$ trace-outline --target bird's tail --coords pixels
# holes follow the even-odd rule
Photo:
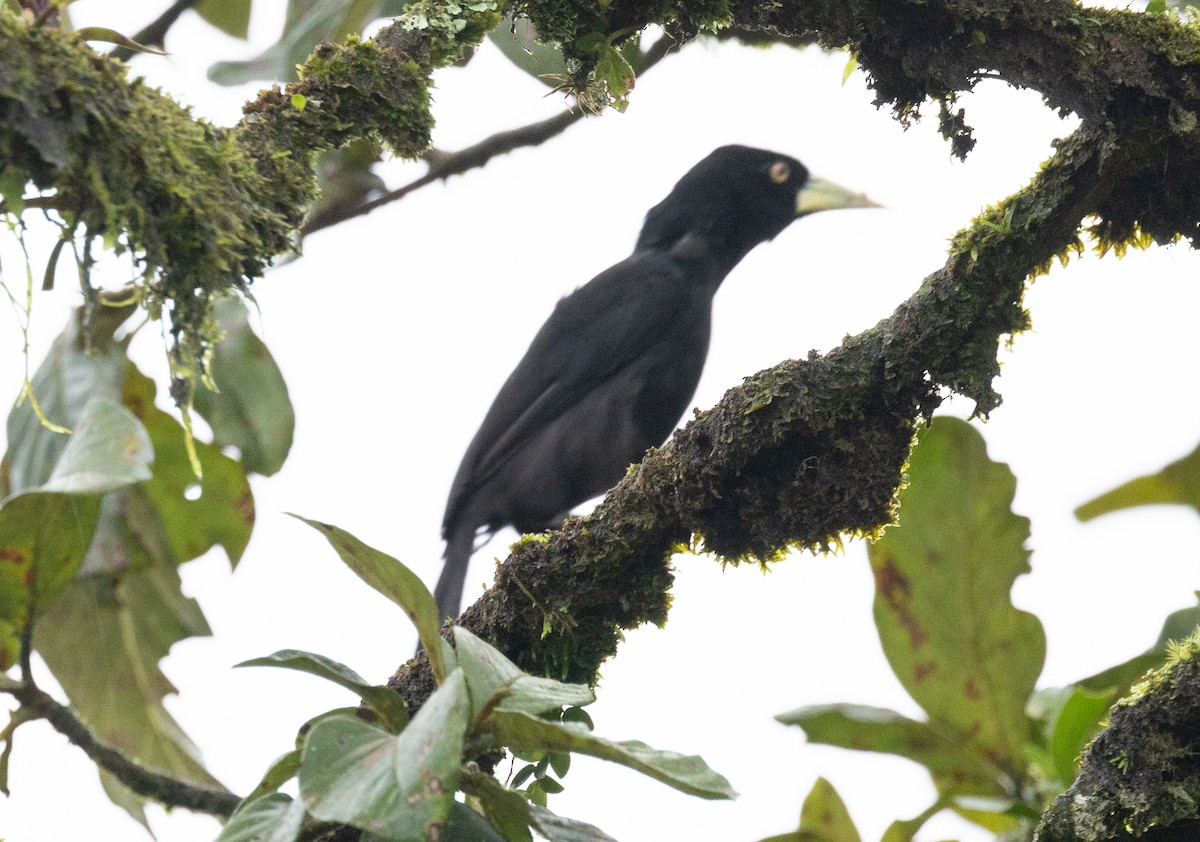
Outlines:
[[[475,529],[468,524],[458,526],[448,537],[444,560],[444,566],[434,592],[440,620],[457,618],[460,614],[462,594],[469,561],[474,550],[475,536]]]

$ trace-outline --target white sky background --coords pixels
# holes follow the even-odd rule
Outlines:
[[[163,668],[181,692],[167,704],[201,748],[211,770],[236,792],[246,793],[310,715],[356,700],[317,678],[276,670],[230,670],[235,662],[288,647],[318,651],[381,683],[411,651],[416,637],[399,611],[344,568],[321,537],[281,512],[292,511],[340,525],[412,566],[432,585],[440,568],[442,507],[458,460],[492,398],[557,299],[629,253],[644,214],[689,167],[719,144],[739,142],[794,154],[821,176],[864,190],[889,209],[830,213],[801,221],[744,260],[717,295],[713,345],[694,406],[709,407],[744,376],[783,359],[830,348],[890,313],[944,258],[945,241],[982,208],[1020,188],[1049,153],[1051,139],[1071,132],[1032,95],[989,82],[962,102],[980,143],[965,164],[953,161],[932,120],[907,132],[872,105],[861,72],[841,84],[844,54],[694,44],[640,78],[628,112],[585,121],[539,149],[521,151],[308,240],[304,257],[255,283],[265,338],[286,376],[299,420],[290,460],[278,477],[253,482],[259,517],[251,545],[234,575],[220,551],[183,567],[185,589],[200,600],[216,635],[177,645]],[[599,734],[701,755],[743,794],[736,802],[700,802],[618,766],[578,757],[551,809],[596,824],[619,840],[754,840],[794,828],[803,796],[819,773],[834,782],[867,840],[877,839],[891,820],[916,815],[934,798],[925,774],[909,761],[806,745],[801,732],[771,718],[800,705],[843,701],[886,706],[920,716],[885,664],[871,618],[872,582],[861,542],[836,557],[794,556],[765,577],[752,567],[723,570],[711,557],[678,557],[674,608],[666,629],[637,629],[605,668],[593,714]],[[1198,257],[1179,247],[1102,261],[1090,255],[1038,281],[1027,298],[1035,330],[1016,339],[997,386],[1006,400],[982,429],[993,457],[1008,462],[1019,477],[1015,510],[1033,518],[1033,571],[1015,586],[1016,604],[1041,616],[1049,641],[1043,685],[1063,684],[1132,656],[1153,642],[1167,612],[1194,603],[1196,516],[1184,508],[1156,507],[1078,524],[1070,513],[1081,501],[1191,451],[1200,437],[1194,393]],[[42,722],[20,728],[11,767],[12,798],[0,801],[0,838],[10,841],[147,838],[137,826],[106,801],[90,761]],[[556,112],[564,104],[486,45],[467,68],[437,74],[435,143],[449,150]],[[219,123],[231,124],[256,87],[222,90],[203,81],[211,60],[251,55],[276,36],[284,3],[258,1],[250,46],[225,38],[187,13],[167,40],[172,58],[139,57],[135,68]],[[79,298],[68,266],[53,293],[36,295],[33,332],[35,366]],[[163,842],[209,840],[217,833],[213,819],[154,809],[151,822]],[[74,4],[75,21],[134,32],[151,16],[98,0]],[[0,315],[0,390],[15,394],[21,379],[20,334],[6,312]],[[161,342],[151,330],[134,347],[141,367],[163,379]],[[953,818],[940,818],[920,838],[988,838]],[[475,559],[468,582],[480,589],[509,532]],[[423,172],[420,166],[392,163],[381,174],[394,187]],[[21,282],[6,251],[7,282]],[[45,249],[33,257],[39,278]],[[947,410],[970,413],[961,399]]]

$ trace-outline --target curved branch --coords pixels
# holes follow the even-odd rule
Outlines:
[[[72,711],[29,682],[11,691],[31,718],[44,718],[58,731],[86,753],[97,764],[134,792],[169,807],[181,807],[226,818],[232,814],[242,799],[227,790],[209,788],[189,783],[142,767],[118,751],[98,741]]]

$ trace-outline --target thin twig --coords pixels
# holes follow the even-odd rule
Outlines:
[[[156,19],[133,36],[132,40],[144,46],[162,47],[167,32],[184,12],[199,4],[199,0],[177,0]],[[123,61],[127,61],[137,53],[128,47],[118,46],[109,53],[110,57]]]
[[[587,115],[586,110],[577,107],[563,112],[550,118],[518,128],[499,132],[471,146],[456,152],[446,152],[434,149],[426,153],[425,160],[430,167],[424,175],[405,185],[367,202],[321,218],[312,225],[300,225],[299,234],[305,236],[349,219],[365,215],[378,208],[399,200],[413,192],[434,182],[484,166],[492,159],[520,148],[537,146],[553,138]],[[639,75],[650,69],[679,45],[670,35],[663,35],[634,61],[634,70]]]
[[[216,789],[186,782],[145,768],[135,763],[120,752],[98,741],[69,708],[59,703],[31,682],[27,681],[20,688],[12,691],[24,710],[34,718],[45,718],[53,727],[86,753],[98,765],[134,792],[169,807],[179,807],[228,818],[242,801],[238,796],[224,789]]]

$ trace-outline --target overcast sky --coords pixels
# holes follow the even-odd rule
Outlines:
[[[962,102],[980,143],[965,164],[953,161],[932,120],[907,131],[873,106],[861,72],[842,83],[845,54],[694,43],[638,80],[628,112],[584,121],[540,149],[521,151],[305,242],[305,256],[256,282],[260,329],[288,380],[299,421],[291,459],[278,477],[253,481],[259,517],[252,543],[234,574],[219,550],[183,568],[185,589],[200,601],[216,635],[177,645],[163,667],[181,693],[167,702],[221,781],[244,794],[310,715],[356,700],[313,677],[271,670],[230,670],[237,661],[289,647],[319,651],[381,683],[410,652],[416,637],[399,611],[343,568],[320,536],[280,513],[290,511],[340,525],[408,564],[432,584],[440,568],[440,514],[458,460],[496,391],[557,299],[629,253],[644,214],[691,165],[722,143],[743,143],[794,154],[819,175],[867,192],[888,209],[840,211],[801,221],[742,261],[717,296],[712,351],[694,405],[707,408],[745,375],[814,348],[823,351],[886,316],[943,262],[946,241],[985,206],[1019,189],[1074,123],[1057,119],[1034,95],[987,82]],[[837,786],[867,841],[932,803],[933,791],[921,769],[906,761],[806,745],[801,732],[771,718],[799,705],[843,701],[884,706],[921,716],[886,667],[871,619],[872,586],[863,544],[853,541],[837,556],[794,555],[765,576],[752,567],[722,569],[712,557],[678,556],[674,605],[667,628],[634,630],[604,671],[593,715],[598,734],[701,755],[743,794],[735,803],[700,802],[620,767],[580,757],[550,808],[597,825],[620,840],[752,841],[794,828],[802,798],[819,774]],[[1189,509],[1157,507],[1078,524],[1070,513],[1081,501],[1191,451],[1200,436],[1191,386],[1197,350],[1197,257],[1180,246],[1116,259],[1088,256],[1037,281],[1027,298],[1035,330],[1014,340],[997,386],[1006,401],[981,428],[993,457],[1009,463],[1018,476],[1016,511],[1032,518],[1033,573],[1017,581],[1016,604],[1041,616],[1049,640],[1043,685],[1065,684],[1136,654],[1153,642],[1168,611],[1194,604],[1196,520]],[[15,842],[82,838],[137,840],[142,831],[104,798],[91,763],[41,722],[21,728],[11,766],[12,797],[0,803],[0,837]],[[485,45],[466,69],[442,70],[435,79],[436,145],[449,150],[559,111],[565,104]],[[252,46],[225,38],[186,13],[167,42],[171,58],[139,57],[137,69],[214,121],[230,125],[257,86],[222,90],[203,80],[208,62],[251,55],[276,36],[284,3],[257,1]],[[65,272],[53,293],[36,296],[33,332],[35,365],[79,298]],[[163,842],[210,840],[217,832],[212,819],[153,810],[152,825]],[[74,3],[76,21],[134,32],[149,17],[97,0]],[[0,389],[15,395],[21,383],[20,336],[8,314],[0,314]],[[161,338],[144,330],[133,350],[142,370],[164,379]],[[476,555],[467,586],[477,594],[511,532]],[[984,839],[986,835],[950,817],[935,820],[921,838]],[[392,162],[380,171],[391,187],[420,174],[423,167]],[[9,285],[23,282],[10,248],[1,252]],[[47,248],[37,245],[33,261],[39,277]],[[967,415],[970,402],[955,401],[945,411]]]

